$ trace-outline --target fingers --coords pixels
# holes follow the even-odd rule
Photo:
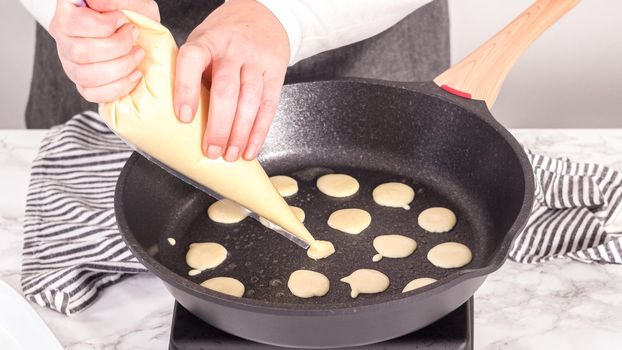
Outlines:
[[[268,9],[253,1],[227,1],[208,16],[189,36],[187,47],[182,47],[178,56],[174,95],[176,112],[180,120],[189,122],[196,113],[202,82],[212,84],[209,88],[210,96],[205,129],[202,142],[202,150],[208,158],[215,159],[221,157],[231,162],[242,156],[249,160],[255,158],[267,134],[278,104],[281,87],[290,57],[288,37],[281,24]],[[207,46],[207,50],[201,50],[201,46]]]
[[[136,86],[142,76],[141,71],[137,70],[129,75],[109,84],[102,86],[91,88],[77,85],[77,88],[81,95],[87,100],[91,102],[98,103],[111,102],[122,96],[128,95]]]
[[[57,40],[59,50],[61,55],[71,61],[79,64],[83,64],[107,61],[119,58],[129,54],[139,33],[138,29],[132,24],[125,24],[116,32],[106,39],[82,38],[71,38],[64,36],[60,36]]]
[[[176,73],[174,87],[174,104],[177,115],[180,121],[187,123],[192,121],[197,110],[201,87],[201,81],[204,71],[211,61],[211,50],[207,45],[196,43],[187,43],[180,48],[176,64]]]
[[[160,18],[158,6],[156,2],[152,0],[88,0],[88,6],[92,9],[99,12],[107,12],[119,9],[131,10],[131,11],[142,14],[154,20],[159,22]]]
[[[212,66],[210,78],[211,82],[210,99],[207,122],[202,144],[203,151],[208,158],[215,159],[222,156],[226,161],[235,161],[242,155],[248,144],[249,137],[256,121],[263,94],[265,81],[261,69],[253,65],[243,65],[234,59],[222,58],[216,61],[212,61],[212,51],[206,41],[195,40],[182,46],[178,54],[174,87],[174,104],[179,120],[186,123],[191,122],[196,114],[201,91],[202,77],[206,67]],[[270,104],[273,100],[276,107],[282,79],[276,79],[272,85],[276,85],[276,90],[265,96],[271,96],[265,103],[263,115],[268,115],[271,109]],[[262,128],[268,128],[273,116],[269,118],[264,118],[266,123]],[[261,141],[257,141],[257,150],[263,142],[265,135]],[[257,125],[258,130],[262,129]]]
[[[274,117],[276,113],[280,97],[281,90],[284,80],[285,72],[280,72],[268,73],[264,74],[264,84],[262,98],[258,112],[248,140],[248,144],[244,152],[244,159],[249,160],[255,159],[258,155],[259,151],[265,140]]]
[[[88,6],[90,8],[94,9],[95,11],[102,12],[106,12],[115,10],[120,8],[120,0],[87,0]],[[143,1],[138,1],[134,0],[137,2],[141,2]]]
[[[56,13],[50,27],[52,35],[56,38],[61,35],[72,37],[97,38],[107,38],[117,31],[117,29],[126,23],[126,17],[119,11],[113,11],[101,13],[86,7],[77,7],[69,2],[63,0],[59,0],[57,3]]]
[[[159,21],[159,11],[156,3],[152,0],[87,0],[89,7],[78,7],[66,0],[58,0],[55,14],[50,25],[50,32],[56,41],[59,55],[63,68],[85,99],[96,103],[112,101],[130,93],[143,75],[138,68],[145,55],[144,49],[134,46],[139,33],[135,25],[127,23],[127,19],[119,9],[129,9]]]
[[[207,124],[203,140],[203,148],[204,152],[208,158],[215,159],[221,156],[227,145],[233,122],[236,111],[240,87],[240,81],[241,63],[233,60],[220,60],[212,63],[212,72],[209,109],[208,114]]]
[[[261,70],[257,67],[250,65],[244,65],[241,70],[240,83],[240,89],[236,113],[227,147],[224,153],[224,159],[228,161],[234,161],[238,160],[245,148],[258,111],[261,100],[263,88],[263,78]]]
[[[143,49],[139,47],[134,47],[130,53],[117,59],[101,62],[84,64],[80,64],[67,60],[62,62],[66,73],[73,82],[82,87],[87,88],[92,88],[109,84],[129,75],[131,73],[136,70],[138,66],[146,54]]]

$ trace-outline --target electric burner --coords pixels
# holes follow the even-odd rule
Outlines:
[[[424,328],[398,338],[370,345],[356,347],[340,348],[343,349],[369,350],[378,349],[388,350],[425,349],[438,350],[461,349],[466,350],[473,349],[473,297],[464,304],[454,311],[435,323]],[[236,350],[240,349],[277,350],[286,348],[258,343],[234,336],[217,329],[204,322],[192,314],[179,304],[177,302],[174,309],[169,350]]]

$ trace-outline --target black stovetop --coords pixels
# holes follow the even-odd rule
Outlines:
[[[473,297],[471,299],[454,311],[435,323],[418,331],[391,340],[364,346],[340,348],[344,350],[374,350],[378,349],[388,350],[425,349],[438,350],[461,349],[468,350],[473,348]],[[234,336],[217,329],[205,323],[184,308],[180,304],[176,303],[174,311],[169,350],[236,350],[241,349],[264,350],[276,350],[285,348],[262,344],[251,341]]]

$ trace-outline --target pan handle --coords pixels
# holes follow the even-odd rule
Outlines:
[[[471,99],[483,100],[489,108],[493,106],[505,78],[513,65],[527,47],[555,22],[581,1],[579,0],[538,0],[498,33],[462,60],[435,78],[434,82],[443,89],[458,96]]]

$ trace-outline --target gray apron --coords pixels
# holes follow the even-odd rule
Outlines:
[[[332,79],[348,77],[371,78],[400,81],[421,81],[430,80],[449,66],[449,28],[447,0],[436,0],[414,12],[389,29],[373,37],[357,43],[322,53],[304,60],[289,68],[286,77],[286,82],[293,82]],[[66,76],[59,61],[54,41],[41,26],[37,26],[36,39],[35,59],[29,99],[26,111],[26,124],[28,128],[46,128],[63,123],[75,114],[88,110],[97,110],[97,106],[84,100],[78,93],[74,85]],[[212,11],[223,1],[169,0],[158,1],[163,25],[170,29],[178,44],[182,44],[193,29]]]

